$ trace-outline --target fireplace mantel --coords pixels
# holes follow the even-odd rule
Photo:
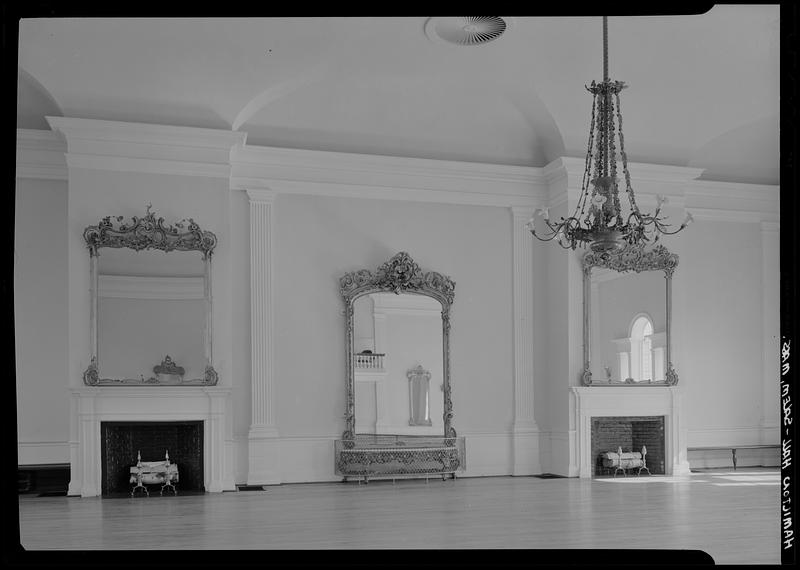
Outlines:
[[[150,421],[159,422],[189,420],[202,421],[204,426],[204,479],[207,492],[220,492],[224,490],[235,490],[232,475],[226,471],[226,427],[231,389],[227,387],[213,386],[85,386],[70,390],[72,400],[70,450],[71,476],[68,495],[95,496],[101,495],[101,421]]]
[[[594,387],[590,386],[570,387],[574,400],[574,410],[575,447],[572,454],[573,464],[570,475],[590,478],[592,474],[591,441],[591,417],[616,416],[665,416],[665,467],[667,475],[684,475],[690,473],[686,450],[687,429],[683,422],[681,407],[682,392],[679,386],[645,386],[625,385],[620,387],[610,386]]]

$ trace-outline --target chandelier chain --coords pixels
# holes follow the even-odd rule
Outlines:
[[[630,173],[627,164],[627,156],[624,147],[624,138],[622,126],[622,119],[619,96],[619,93],[616,94],[617,106],[617,116],[619,128],[620,152],[620,156],[622,161],[626,184],[626,193],[628,194],[632,211],[636,214],[637,218],[641,217],[640,212],[635,200],[630,178]]]
[[[608,47],[607,16],[603,16],[603,78],[604,82],[609,80],[608,63]]]

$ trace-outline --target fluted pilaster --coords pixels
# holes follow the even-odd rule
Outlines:
[[[533,275],[532,260],[533,250],[532,237],[525,225],[532,216],[535,209],[526,207],[512,207],[513,287],[514,351],[514,393],[515,397],[514,432],[514,456],[513,475],[527,475],[539,472],[538,441],[538,427],[534,419],[533,324]]]
[[[275,193],[266,189],[248,190],[250,221],[251,324],[251,424],[249,432],[249,457],[248,484],[263,484],[280,482],[277,472],[278,433],[275,422],[273,341],[272,259],[273,227],[272,221]]]

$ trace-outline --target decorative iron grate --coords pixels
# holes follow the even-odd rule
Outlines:
[[[452,475],[465,469],[465,442],[463,437],[412,436],[394,435],[357,435],[354,439],[335,440],[335,474],[345,477],[360,477],[366,481],[370,478],[387,478],[433,475]]]

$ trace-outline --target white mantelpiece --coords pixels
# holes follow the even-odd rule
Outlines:
[[[225,449],[225,415],[230,393],[230,388],[211,387],[151,386],[87,387],[71,389],[73,401],[73,409],[77,419],[75,438],[71,443],[71,460],[72,468],[68,494],[85,497],[101,495],[101,422],[108,421],[140,422],[203,421],[203,463],[205,490],[209,492],[220,492],[226,490],[235,490],[230,474],[226,472]]]
[[[575,401],[575,447],[574,454],[578,476],[590,478],[592,474],[591,441],[591,421],[592,417],[627,416],[665,416],[665,468],[667,476],[685,475],[690,472],[686,451],[686,430],[681,413],[681,389],[675,386],[587,386],[571,388]]]

